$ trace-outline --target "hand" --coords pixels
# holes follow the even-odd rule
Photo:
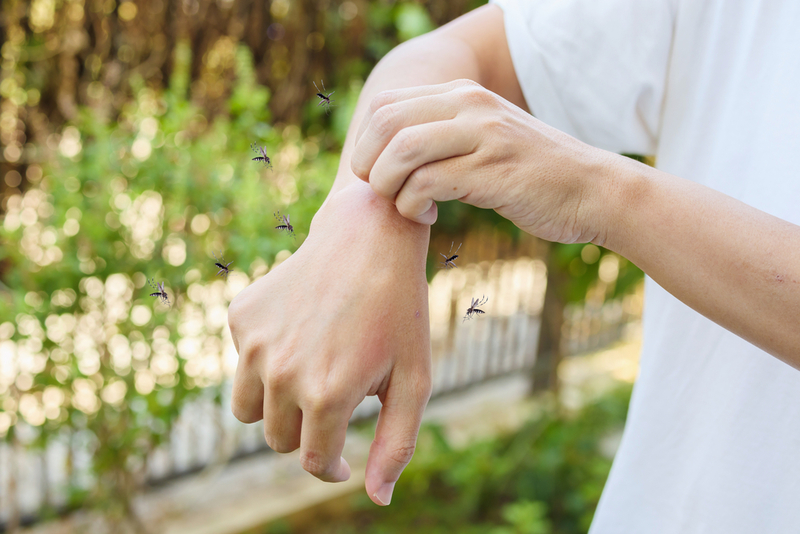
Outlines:
[[[351,161],[352,170],[379,195],[394,202],[401,215],[424,224],[432,224],[438,215],[435,201],[459,200],[482,208],[492,208],[524,230],[546,240],[564,242],[582,242],[594,240],[600,231],[596,211],[601,175],[614,155],[587,145],[543,123],[501,97],[468,80],[459,80],[450,83],[383,92],[375,97],[360,127]]]
[[[357,181],[331,196],[315,217],[308,238],[295,254],[238,295],[229,306],[229,322],[233,340],[240,357],[235,376],[232,397],[232,411],[238,419],[249,424],[263,418],[266,443],[277,452],[286,453],[300,448],[303,468],[322,480],[333,482],[349,479],[351,469],[341,455],[349,420],[355,407],[368,395],[377,395],[382,403],[375,438],[370,450],[366,473],[366,490],[376,504],[389,504],[394,485],[413,454],[422,414],[431,392],[428,299],[425,265],[428,237],[427,228],[399,217],[392,206],[372,193],[366,185]]]

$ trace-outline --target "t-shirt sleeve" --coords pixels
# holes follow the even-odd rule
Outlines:
[[[529,109],[540,120],[597,147],[621,153],[654,154],[657,145],[675,17],[673,0],[491,0],[503,9],[507,40],[515,70]]]

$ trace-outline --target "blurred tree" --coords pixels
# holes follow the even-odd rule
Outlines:
[[[166,438],[185,401],[198,396],[217,397],[224,370],[225,311],[231,298],[255,277],[265,273],[280,251],[294,249],[294,241],[275,232],[270,212],[290,205],[295,231],[302,238],[323,199],[337,163],[336,155],[319,152],[319,138],[300,136],[298,127],[275,128],[269,125],[268,90],[257,84],[249,48],[238,46],[234,59],[235,83],[224,114],[209,121],[201,109],[185,98],[192,56],[187,43],[177,45],[168,89],[160,94],[136,81],[135,96],[113,121],[94,108],[82,107],[53,143],[51,156],[39,163],[28,163],[29,188],[8,197],[0,235],[0,257],[6,267],[0,299],[0,352],[5,362],[0,368],[0,436],[7,440],[42,446],[55,439],[79,443],[92,454],[85,471],[69,477],[70,506],[101,505],[110,518],[135,519],[129,502],[144,480],[150,453]],[[251,161],[250,142],[266,145],[275,167],[270,171]],[[215,277],[213,253],[224,253],[234,268],[226,282]],[[159,303],[145,281],[152,277],[165,283],[172,307]]]
[[[296,245],[273,231],[269,210],[290,208],[300,243],[336,172],[339,149],[361,86],[375,63],[398,43],[435,28],[484,3],[480,0],[269,0],[2,0],[0,67],[0,354],[13,364],[0,366],[0,436],[18,446],[65,439],[73,450],[84,444],[95,453],[85,474],[74,462],[70,507],[85,503],[108,507],[122,518],[130,513],[129,502],[146,472],[148,454],[165,439],[184,402],[198,395],[217,396],[223,365],[224,308],[235,293]],[[583,299],[597,283],[604,254],[591,245],[554,247],[552,272],[566,273],[567,280],[558,293],[566,301]],[[516,243],[524,238],[516,228],[493,212],[445,202],[436,229],[444,238],[487,227]],[[330,117],[314,104],[312,79],[338,92]],[[147,296],[147,278],[164,281],[174,307],[168,309]],[[250,161],[249,144],[267,145],[275,169],[267,172]],[[624,281],[640,277],[620,259],[617,281],[603,284],[608,295],[624,290]],[[227,281],[214,280],[213,253],[223,251],[234,270]],[[507,512],[510,521],[536,512],[535,505],[523,504]]]

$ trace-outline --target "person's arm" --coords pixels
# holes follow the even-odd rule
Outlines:
[[[377,107],[372,118],[367,115],[351,161],[354,169],[378,194],[394,201],[399,212],[414,221],[430,224],[436,220],[435,201],[457,199],[484,208],[492,208],[529,233],[554,242],[590,242],[607,247],[632,261],[665,289],[698,312],[792,366],[800,370],[800,227],[765,213],[710,188],[668,174],[619,155],[591,147],[547,125],[497,95],[467,80],[390,94],[393,99],[377,98],[392,109],[390,124],[379,124],[373,117],[384,113]]]
[[[703,315],[795,368],[800,370],[800,227],[768,214],[710,188],[676,177],[626,158],[615,158],[607,170],[606,184],[594,204],[603,228],[595,242],[628,258],[674,296]]]
[[[366,470],[366,490],[376,504],[389,504],[394,485],[413,454],[422,413],[431,391],[428,288],[424,272],[430,227],[407,220],[399,214],[392,203],[374,194],[368,185],[357,179],[350,169],[355,132],[378,92],[442,82],[467,77],[496,89],[524,106],[508,52],[500,8],[488,5],[436,31],[399,46],[378,64],[362,90],[342,156],[340,167],[331,193],[312,221],[309,236],[295,254],[238,295],[229,306],[229,326],[239,357],[231,400],[233,414],[244,423],[264,419],[265,440],[278,453],[301,449],[300,461],[307,471],[325,481],[347,480],[351,471],[341,456],[349,417],[366,395],[377,395],[383,404]]]
[[[392,99],[391,91],[443,83],[460,79],[468,79],[476,82],[523,109],[527,109],[523,94],[516,76],[506,41],[502,10],[494,5],[487,5],[473,11],[430,33],[399,45],[383,58],[372,71],[361,92],[344,145],[338,173],[331,194],[336,193],[346,186],[361,181],[351,172],[350,159],[357,134],[365,116],[369,115]]]

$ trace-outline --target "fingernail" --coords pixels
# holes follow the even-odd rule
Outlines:
[[[431,225],[435,223],[438,217],[438,209],[436,203],[432,201],[431,207],[422,215],[418,218],[418,222],[422,224]]]
[[[376,491],[374,495],[376,498],[382,505],[386,506],[390,504],[395,483],[385,483]]]

